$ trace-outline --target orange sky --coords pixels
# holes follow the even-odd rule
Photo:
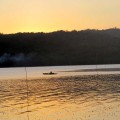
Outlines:
[[[120,27],[120,0],[0,0],[0,32],[2,33],[6,33],[27,32],[49,32],[59,30],[71,30],[75,29],[78,30],[90,28],[98,29],[102,29],[114,27]]]

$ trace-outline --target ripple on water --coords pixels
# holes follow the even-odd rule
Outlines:
[[[83,120],[85,119],[85,115],[84,112],[88,111],[94,108],[95,110],[93,110],[96,115],[98,115],[98,113],[97,108],[109,111],[107,104],[108,105],[112,105],[110,110],[115,108],[115,107],[117,103],[117,107],[120,107],[120,75],[88,75],[84,76],[77,76],[50,78],[31,80],[28,81],[28,90],[27,92],[26,81],[24,80],[0,80],[0,107],[1,105],[0,112],[0,117],[2,118],[7,115],[12,119],[11,116],[18,115],[18,116],[22,116],[26,115],[26,112],[30,114],[33,120],[38,119],[33,115],[40,114],[38,116],[42,118],[43,116],[47,116],[46,120],[49,120],[49,114],[53,115],[56,109],[57,110],[63,112],[65,111],[61,108],[64,108],[69,111],[71,106],[73,107],[74,111],[76,111],[75,115],[79,120],[80,116],[76,113],[82,114]],[[63,119],[67,118],[64,115]],[[101,106],[103,106],[106,108],[101,108]],[[81,106],[83,111],[81,113]],[[43,114],[38,113],[42,113],[43,112],[47,112]],[[58,119],[61,119],[59,115]],[[6,114],[2,114],[2,113],[6,113]],[[13,120],[17,120],[17,118],[15,119]],[[119,109],[118,112],[120,112]],[[92,117],[92,112],[91,115]],[[86,116],[87,117],[90,115]],[[4,120],[6,119],[1,119]]]

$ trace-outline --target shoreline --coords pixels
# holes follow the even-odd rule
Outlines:
[[[105,72],[114,71],[120,71],[120,68],[97,68],[95,69],[81,69],[77,70],[63,71],[58,71],[61,72],[96,72],[94,71],[99,72],[97,71],[102,72],[107,71]]]

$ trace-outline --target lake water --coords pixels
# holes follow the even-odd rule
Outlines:
[[[99,74],[119,74],[119,71],[100,71],[96,69],[105,68],[120,68],[120,64],[114,64],[112,65],[96,65],[98,66],[94,65],[84,65],[68,66],[56,66],[40,67],[27,67],[26,70],[27,68],[28,79],[38,79],[42,77],[42,78],[45,77],[51,77],[49,76],[44,76],[43,73],[49,72],[51,71],[59,73],[54,77],[57,77],[63,76],[76,75],[86,75],[97,74],[95,73],[99,72]],[[25,79],[25,74],[26,76],[25,69],[24,67],[19,67],[21,68],[0,68],[0,80],[11,79]],[[92,71],[84,72],[74,72],[76,70],[85,70],[88,69],[95,69],[94,73],[93,71],[91,72]],[[73,72],[69,72],[69,71],[73,71]],[[55,76],[51,76],[53,77]]]
[[[120,68],[119,64],[115,65],[99,65],[67,66],[42,67],[31,67],[27,68],[28,80],[26,80],[25,72],[25,68],[0,68],[0,120],[119,120],[120,118],[120,72],[118,68]],[[50,70],[59,74],[51,76],[47,75],[47,76],[43,75],[44,72],[50,72]],[[112,69],[108,71],[100,71],[101,68],[107,69],[108,68],[116,68],[117,70]],[[86,72],[81,70],[85,70],[88,69],[95,69],[95,71],[88,71]]]

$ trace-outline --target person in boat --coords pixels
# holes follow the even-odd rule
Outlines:
[[[51,70],[50,73],[50,74],[54,74]]]
[[[47,75],[58,74],[51,71],[48,73],[44,73],[42,74]]]

